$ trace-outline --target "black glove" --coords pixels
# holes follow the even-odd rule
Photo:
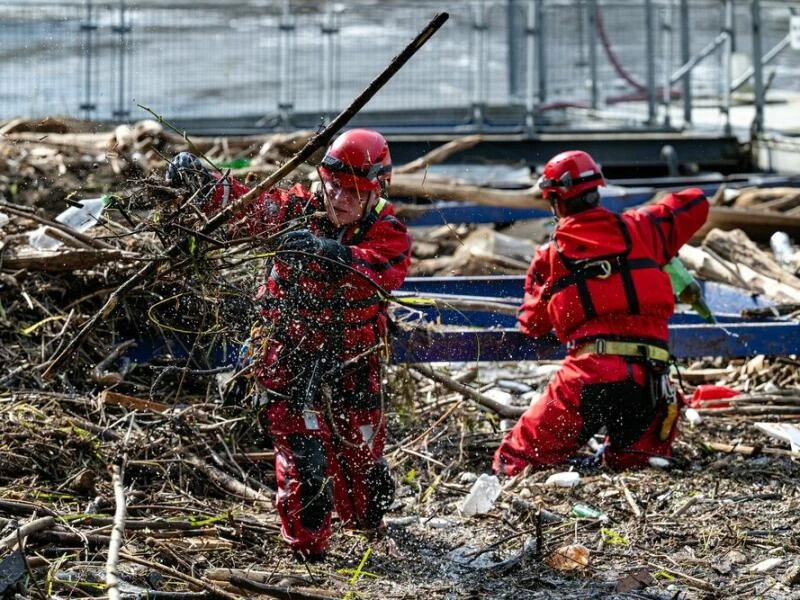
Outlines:
[[[351,263],[351,253],[348,247],[334,240],[327,238],[320,238],[316,236],[308,230],[300,230],[290,232],[284,235],[280,247],[281,250],[287,250],[303,252],[318,255],[347,264]]]
[[[199,158],[193,154],[188,152],[181,152],[174,156],[170,162],[165,174],[165,182],[172,187],[187,188],[193,192],[199,192],[204,198],[213,190],[215,181],[212,175]]]

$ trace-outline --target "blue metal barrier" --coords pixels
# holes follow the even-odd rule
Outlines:
[[[552,336],[533,339],[516,330],[510,329],[458,329],[439,331],[418,329],[411,332],[401,332],[392,340],[392,358],[394,363],[439,362],[474,362],[536,360],[550,360],[564,358],[565,347]],[[800,354],[800,322],[760,322],[717,325],[670,325],[670,349],[677,358],[687,358],[708,356],[745,357],[761,354],[776,356],[794,354]]]
[[[396,296],[427,297],[438,300],[437,307],[416,305],[411,308],[425,314],[422,324],[409,331],[402,329],[392,338],[392,359],[393,363],[416,362],[452,362],[546,360],[563,358],[566,349],[553,335],[535,340],[516,330],[514,316],[486,310],[461,310],[447,305],[455,299],[494,302],[515,309],[521,301],[523,278],[518,276],[480,277],[410,277]],[[727,285],[701,281],[707,302],[719,323],[712,325],[701,322],[698,316],[688,311],[676,312],[669,324],[671,351],[679,358],[710,356],[745,357],[760,354],[785,356],[800,353],[800,323],[767,317],[745,323],[739,314],[744,310],[771,306],[771,302]],[[150,362],[156,357],[178,359],[195,368],[233,364],[238,350],[238,342],[220,337],[198,343],[191,335],[164,332],[158,339],[143,340],[127,354],[128,358],[141,362]],[[445,326],[434,329],[426,327],[427,323]],[[189,357],[188,348],[200,348]]]

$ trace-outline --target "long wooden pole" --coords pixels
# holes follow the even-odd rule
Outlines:
[[[199,230],[199,234],[208,235],[217,229],[260,196],[264,191],[268,190],[307,160],[320,148],[328,145],[332,139],[364,106],[445,23],[450,16],[447,12],[437,13],[429,23],[348,106],[326,127],[314,136],[288,161],[280,168],[236,201],[219,212]],[[60,353],[52,358],[42,377],[47,380],[52,377],[56,369],[77,349],[88,334],[100,320],[107,318],[116,308],[123,297],[142,282],[156,272],[159,264],[154,261],[146,265],[117,288],[110,296],[102,308],[84,324],[82,328]],[[188,235],[165,251],[166,257],[172,258],[186,252],[192,235]]]

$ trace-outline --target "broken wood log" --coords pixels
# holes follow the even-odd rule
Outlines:
[[[777,212],[749,210],[735,208],[712,206],[706,223],[693,235],[692,242],[699,243],[709,231],[715,228],[724,230],[743,229],[752,240],[767,242],[773,233],[778,230],[786,231],[793,239],[800,239],[800,216],[792,216]]]
[[[132,261],[141,260],[142,256],[138,253],[121,250],[79,249],[63,249],[47,251],[39,251],[26,247],[20,247],[13,251],[9,251],[0,258],[0,264],[4,269],[15,270],[24,269],[54,273],[66,271],[87,270],[103,264],[119,261]]]
[[[400,174],[407,174],[422,170],[433,164],[437,164],[443,162],[452,155],[473,147],[483,140],[483,136],[479,135],[469,135],[453,140],[429,152],[423,156],[411,162],[396,168],[393,171],[393,178]]]
[[[748,456],[756,456],[761,454],[781,456],[796,458],[800,458],[800,452],[776,448],[751,446],[739,444],[733,445],[714,442],[703,442],[701,446],[707,450],[726,453],[730,454],[735,453],[742,454]]]
[[[253,592],[257,592],[264,595],[281,600],[336,600],[342,596],[339,594],[331,594],[324,590],[313,588],[303,588],[297,587],[272,585],[261,583],[234,575],[230,577],[229,583],[238,588]]]
[[[754,294],[762,294],[779,302],[800,303],[800,294],[796,288],[762,275],[745,265],[734,264],[712,255],[706,249],[685,245],[679,251],[680,260],[689,268],[696,272],[701,279],[720,282],[745,289]]]
[[[222,488],[236,496],[247,500],[266,503],[271,505],[273,502],[272,498],[266,496],[259,491],[254,489],[204,461],[198,455],[187,452],[180,455],[181,459],[188,464],[194,467],[205,475],[211,480]]]
[[[548,201],[544,199],[536,186],[520,190],[504,190],[461,183],[457,181],[447,177],[425,173],[393,174],[389,193],[394,197],[415,200],[448,200],[466,202],[490,206],[512,208],[538,208],[544,210],[550,210]]]
[[[706,236],[703,242],[703,246],[710,248],[718,255],[734,264],[745,265],[764,276],[800,290],[800,279],[782,268],[770,255],[758,248],[740,228],[728,232],[713,228]]]
[[[39,532],[50,528],[54,525],[55,521],[54,517],[50,516],[46,516],[34,520],[21,526],[10,534],[0,540],[0,550],[12,547],[17,544],[20,540],[24,541],[25,538],[33,533]]]

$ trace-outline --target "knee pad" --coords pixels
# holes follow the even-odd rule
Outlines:
[[[655,416],[656,410],[651,401],[646,388],[631,380],[584,385],[581,395],[580,413],[585,425],[581,437],[582,444],[604,424],[610,439],[610,447],[615,450],[625,448],[631,445],[645,432]]]
[[[320,528],[332,510],[333,506],[331,481],[327,476],[327,457],[325,448],[321,440],[303,435],[293,435],[288,437],[288,441],[299,480],[300,494],[300,521],[304,528],[314,531]]]
[[[384,459],[369,467],[365,476],[365,482],[367,487],[370,491],[370,496],[366,511],[364,526],[369,529],[377,527],[380,523],[385,513],[391,506],[394,499],[395,489],[395,484],[392,478],[388,465]]]

